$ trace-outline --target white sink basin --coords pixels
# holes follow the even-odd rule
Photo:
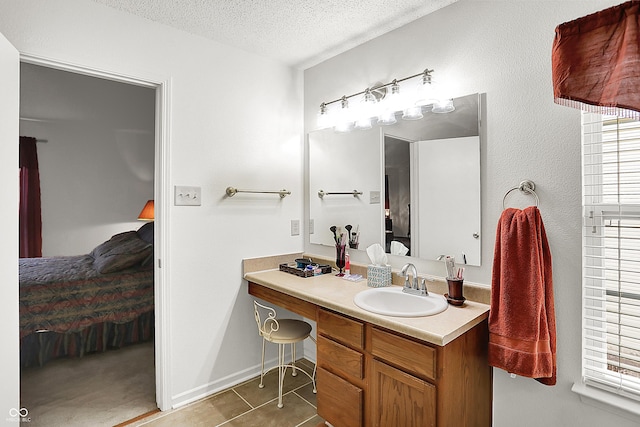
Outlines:
[[[373,288],[362,291],[355,295],[354,302],[357,306],[365,310],[378,314],[399,317],[420,317],[434,315],[444,311],[449,306],[446,300],[442,295],[432,294],[425,296],[414,295],[402,292],[402,287],[396,286]]]

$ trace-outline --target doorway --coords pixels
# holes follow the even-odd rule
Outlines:
[[[152,173],[153,189],[153,198],[155,202],[155,218],[153,267],[154,273],[154,298],[155,324],[154,341],[152,345],[155,356],[155,401],[161,410],[169,409],[170,401],[170,394],[167,386],[168,372],[168,326],[166,322],[167,302],[165,297],[168,280],[168,271],[166,267],[166,257],[168,241],[168,210],[165,204],[168,200],[168,173],[169,167],[167,154],[169,145],[168,136],[168,102],[169,85],[168,80],[146,79],[133,78],[93,69],[88,69],[37,57],[21,55],[21,63],[38,66],[47,67],[55,70],[74,73],[83,77],[97,78],[149,89],[153,91],[155,124],[154,122]],[[135,138],[141,135],[125,131],[118,136],[122,138]],[[161,258],[165,258],[165,268],[160,269],[160,262]],[[108,233],[114,230],[101,230]]]

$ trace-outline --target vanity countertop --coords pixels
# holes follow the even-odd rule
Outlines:
[[[313,277],[304,278],[274,269],[246,273],[244,277],[247,281],[275,290],[311,303],[364,321],[400,333],[440,346],[444,346],[488,318],[489,305],[468,300],[460,307],[449,305],[444,312],[431,316],[411,318],[394,317],[375,314],[360,308],[353,302],[354,297],[358,292],[369,289],[366,279],[358,282],[353,282],[339,278],[332,274],[326,274]]]

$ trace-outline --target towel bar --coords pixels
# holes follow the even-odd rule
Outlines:
[[[243,193],[266,194],[279,194],[280,198],[283,198],[291,194],[291,191],[284,189],[276,191],[269,191],[247,190],[242,190],[232,187],[227,187],[226,192],[227,196],[232,197],[238,193]]]
[[[326,192],[322,190],[318,190],[318,198],[322,198],[326,195],[352,195],[353,197],[357,197],[364,194],[363,193],[363,192],[356,190],[354,190],[350,192]]]
[[[537,207],[539,204],[539,198],[535,191],[535,183],[530,180],[523,180],[519,185],[519,186],[511,188],[510,190],[506,192],[503,198],[503,211],[505,208],[505,202],[508,195],[513,191],[518,190],[523,193],[533,195],[535,198],[536,202],[535,206]]]

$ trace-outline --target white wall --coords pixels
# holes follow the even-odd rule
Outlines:
[[[502,370],[494,369],[494,426],[503,427],[637,425],[628,420],[583,404],[570,388],[573,383],[580,380],[581,340],[581,233],[580,112],[554,104],[551,79],[551,50],[555,26],[610,6],[620,1],[468,1],[462,0],[390,33],[335,57],[305,71],[305,131],[313,131],[318,107],[323,100],[334,99],[363,89],[375,82],[385,82],[420,72],[427,67],[435,69],[434,78],[452,85],[455,96],[478,92],[487,94],[481,150],[482,174],[482,267],[467,267],[465,273],[468,280],[490,285],[495,232],[504,193],[524,179],[534,180],[540,200],[540,208],[552,250],[557,326],[558,356],[558,385],[548,387],[526,378],[511,379]],[[433,261],[415,262],[420,272],[443,275],[443,264]],[[306,249],[316,253],[329,253],[328,249],[306,243]],[[353,261],[367,261],[362,253],[351,253]],[[394,267],[398,268],[403,260],[394,259]]]
[[[170,206],[169,258],[162,261],[169,272],[170,367],[170,393],[173,404],[178,404],[256,373],[260,362],[260,340],[255,330],[251,302],[241,276],[241,258],[300,251],[303,245],[301,236],[290,237],[290,219],[301,219],[302,199],[302,96],[301,73],[271,60],[144,20],[86,0],[8,0],[0,3],[0,31],[23,53],[140,78],[148,77],[171,81],[170,132],[170,190],[175,185],[193,185],[202,187],[202,207]],[[226,186],[272,190],[285,188],[293,192],[287,198],[238,195],[231,199],[224,198]],[[17,364],[13,366],[1,365],[0,376],[6,390],[17,390],[16,377]],[[1,157],[2,170],[17,164],[17,150],[11,149]],[[11,200],[16,194],[16,186],[2,186],[2,200]],[[16,224],[2,222],[2,235],[15,235]],[[3,343],[3,352],[17,356],[18,343]],[[0,311],[15,306],[15,298],[2,298]],[[17,272],[4,277],[4,285],[17,284]],[[7,402],[0,402],[0,413],[4,413]],[[251,115],[244,114],[250,106]]]
[[[43,256],[86,254],[116,233],[136,229],[142,225],[136,218],[147,200],[154,198],[154,158],[155,94],[154,89],[23,63],[21,67],[20,126],[21,135],[48,140],[37,144],[41,185]]]
[[[3,95],[0,101],[0,180],[3,184],[0,191],[4,202],[0,204],[0,219],[2,240],[0,238],[0,283],[4,284],[0,289],[0,340],[3,344],[0,353],[0,377],[3,385],[0,389],[0,425],[11,423],[15,425],[16,418],[5,419],[9,416],[9,410],[19,408],[20,398],[18,385],[19,381],[18,324],[18,288],[17,284],[18,232],[18,143],[11,143],[18,140],[19,90],[18,86],[19,78],[18,51],[0,34],[0,91]],[[11,238],[6,236],[16,236]]]

